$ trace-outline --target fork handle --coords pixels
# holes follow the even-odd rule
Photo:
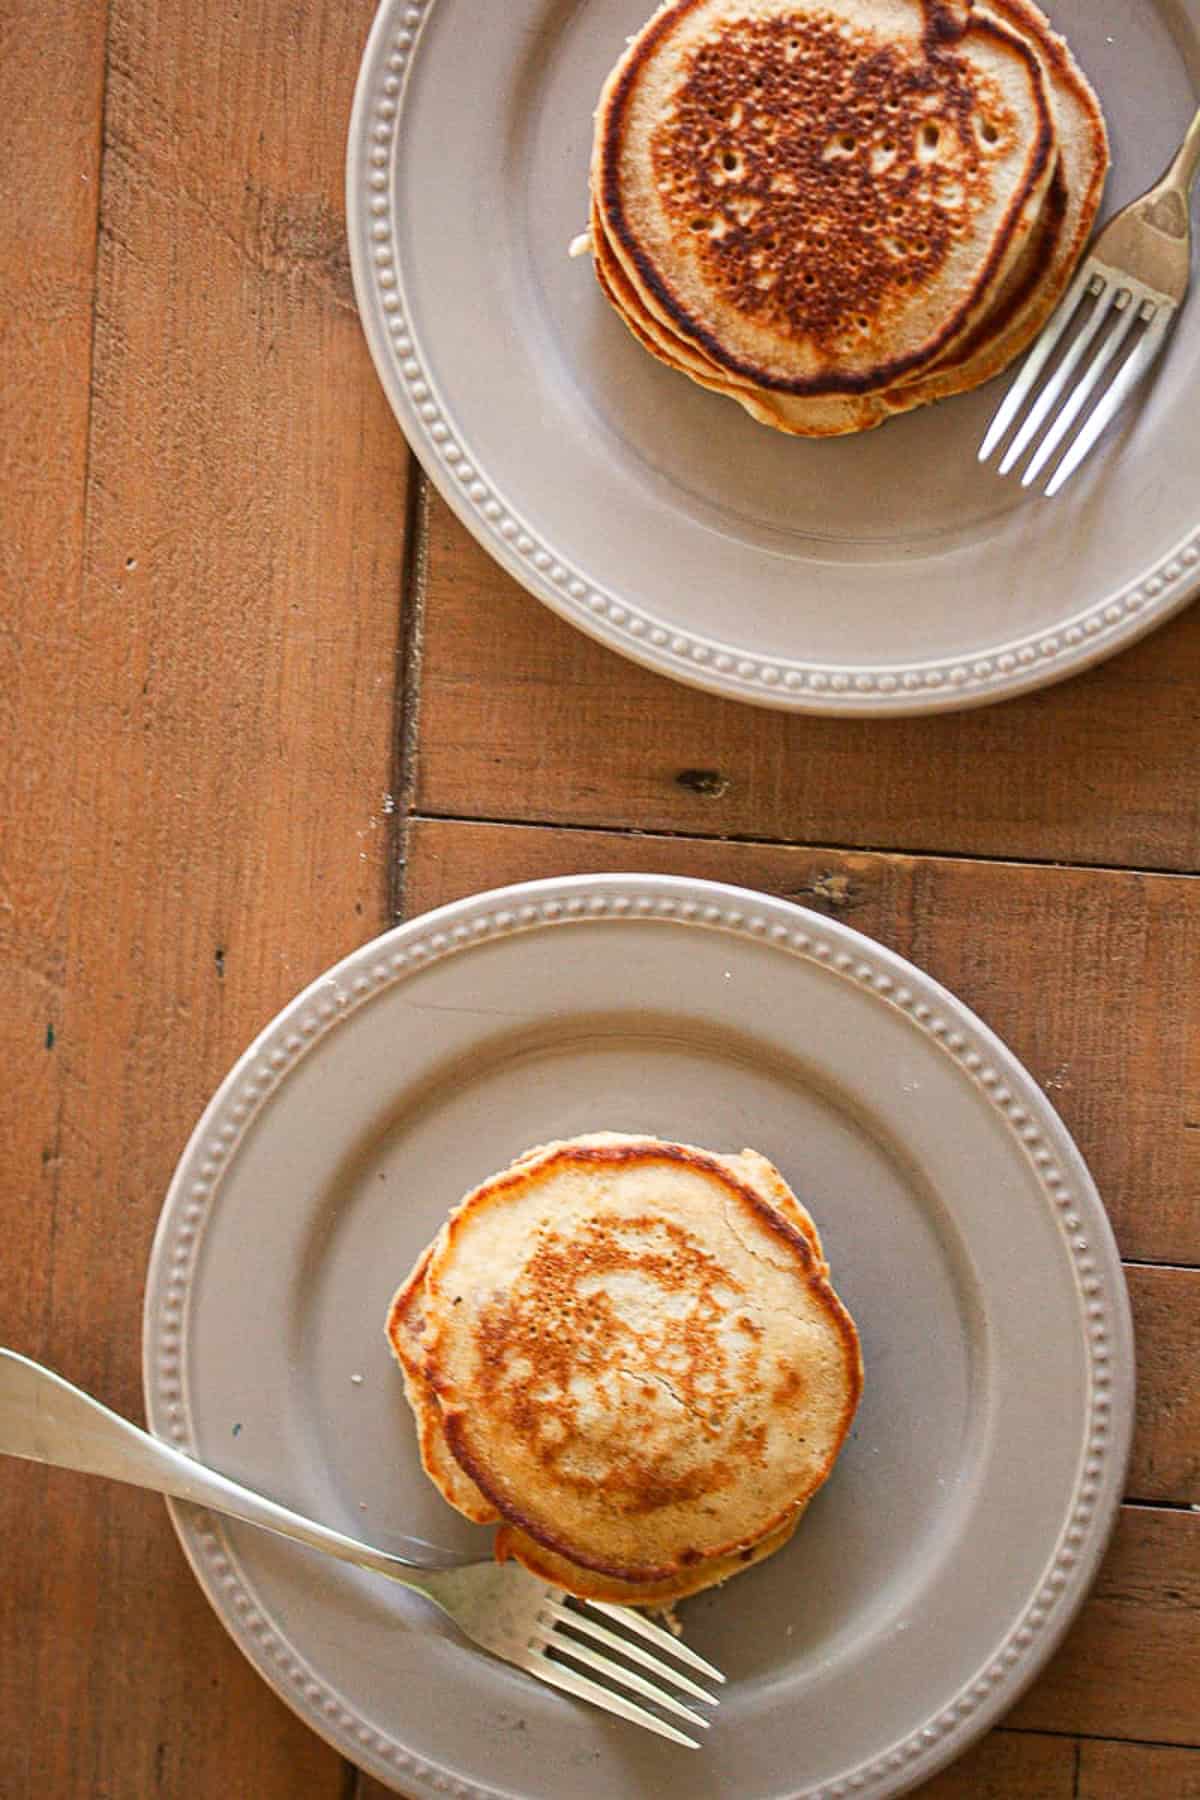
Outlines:
[[[1194,182],[1200,163],[1200,110],[1198,110],[1175,158],[1163,179],[1162,186],[1175,188],[1188,195]]]
[[[200,1505],[300,1542],[342,1560],[388,1576],[425,1592],[420,1582],[407,1580],[401,1571],[418,1570],[420,1565],[374,1548],[306,1518],[238,1484],[123,1419],[45,1367],[10,1350],[0,1348],[0,1453],[118,1480]]]

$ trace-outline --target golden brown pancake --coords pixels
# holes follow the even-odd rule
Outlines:
[[[732,1557],[782,1528],[829,1474],[861,1391],[861,1365],[854,1326],[829,1285],[810,1239],[720,1159],[689,1147],[636,1140],[560,1145],[481,1184],[454,1213],[434,1246],[424,1277],[424,1374],[435,1390],[451,1455],[509,1523],[581,1568],[627,1582],[665,1582],[711,1559]]]
[[[707,1557],[651,1579],[634,1579],[585,1567],[530,1535],[520,1524],[503,1522],[494,1547],[498,1560],[514,1558],[544,1579],[576,1595],[628,1604],[663,1606],[725,1580],[765,1558],[788,1541],[804,1508],[802,1501],[764,1533],[723,1556]],[[392,1301],[387,1324],[388,1340],[403,1370],[406,1393],[416,1420],[422,1464],[444,1497],[464,1515],[478,1523],[494,1522],[503,1515],[452,1454],[427,1358],[431,1311],[426,1280],[433,1256],[450,1235],[448,1225],[425,1250]],[[720,1157],[644,1138],[630,1139],[622,1134],[601,1133],[534,1148],[464,1202],[464,1207],[498,1182],[529,1174],[575,1152],[596,1151],[625,1156],[632,1145],[642,1152],[683,1150],[718,1165],[732,1185],[749,1189],[784,1231],[797,1234],[814,1275],[824,1279],[828,1272],[816,1225],[773,1165],[755,1151]]]
[[[662,1608],[721,1584],[774,1554],[790,1540],[804,1510],[802,1506],[785,1525],[734,1555],[723,1558],[711,1558],[673,1576],[654,1582],[629,1582],[582,1568],[543,1546],[516,1527],[503,1525],[497,1534],[494,1553],[497,1561],[516,1560],[538,1577],[578,1597],[617,1604]]]
[[[1054,167],[1053,130],[1041,63],[1025,41],[995,18],[958,17],[915,0],[675,0],[639,34],[607,83],[598,112],[592,184],[605,238],[646,312],[716,365],[726,378],[773,394],[804,396],[870,394],[941,356],[978,321],[1035,227]]]
[[[811,400],[765,392],[722,371],[701,349],[686,342],[647,310],[611,249],[593,203],[590,234],[598,282],[630,330],[650,353],[703,386],[736,399],[758,419],[786,432],[818,437],[872,428],[893,414],[970,389],[998,374],[1028,347],[1064,293],[1094,227],[1108,168],[1107,135],[1099,102],[1063,39],[1055,34],[1032,0],[976,0],[975,11],[1022,35],[1042,63],[1055,123],[1056,154],[1052,178],[1033,231],[999,287],[984,318],[957,345],[934,362],[874,395],[824,396]]]
[[[592,242],[594,268],[598,283],[631,333],[657,359],[688,376],[699,386],[737,400],[752,417],[789,434],[818,437],[844,435],[876,427],[889,417],[892,410],[879,395],[790,396],[766,392],[723,373],[705,354],[672,333],[662,322],[644,309],[621,264],[613,257],[599,221],[593,214]],[[916,397],[909,404],[919,405]]]
[[[977,9],[1023,35],[1041,61],[1050,96],[1058,155],[1055,176],[1032,247],[1010,279],[1009,291],[970,336],[936,366],[905,383],[928,401],[976,387],[1004,370],[1030,345],[1065,293],[1094,228],[1109,168],[1109,142],[1099,99],[1067,46],[1032,0],[977,0]]]
[[[434,1390],[425,1373],[425,1344],[427,1321],[424,1303],[424,1281],[436,1240],[425,1249],[391,1302],[386,1328],[389,1344],[404,1374],[406,1395],[417,1427],[419,1454],[426,1473],[448,1503],[473,1523],[488,1524],[499,1520],[500,1514],[453,1457],[446,1440],[442,1418]]]
[[[437,1238],[423,1252],[392,1300],[386,1327],[389,1344],[403,1372],[407,1397],[417,1426],[419,1454],[427,1474],[449,1504],[474,1523],[487,1524],[500,1519],[497,1510],[455,1460],[446,1441],[443,1421],[435,1390],[425,1371],[427,1318],[424,1298],[425,1278]],[[829,1274],[816,1225],[773,1165],[758,1153],[747,1149],[738,1155],[720,1158],[726,1168],[755,1187],[809,1243],[821,1273]],[[512,1165],[513,1169],[530,1166],[563,1146],[556,1142],[532,1148]],[[629,1141],[620,1134],[598,1133],[570,1140],[575,1145],[618,1144]]]

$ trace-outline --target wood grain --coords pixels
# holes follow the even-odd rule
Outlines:
[[[1200,867],[1200,789],[1195,778],[1196,695],[1200,685],[1200,612],[1192,611],[1103,668],[1033,697],[968,713],[918,720],[856,721],[791,717],[700,694],[629,664],[561,622],[501,573],[439,500],[432,507],[418,808],[427,813],[752,837],[766,839],[1188,870]]]
[[[1138,1363],[1138,1410],[1127,1492],[1136,1498],[1200,1505],[1200,1272],[1138,1267],[1126,1270],[1134,1318]]]
[[[1080,1779],[1077,1791],[1078,1800],[1163,1800],[1200,1800],[1200,1753],[1193,1749],[1140,1746],[1092,1741],[1080,1746]]]
[[[1064,1643],[1036,1683],[1009,1716],[1008,1722],[1028,1729],[1124,1738],[1169,1744],[1194,1745],[1200,1735],[1200,1688],[1195,1675],[1200,1656],[1200,1514],[1125,1506],[1093,1592]]]
[[[51,1052],[61,1023],[63,898],[69,877],[71,796],[61,779],[62,751],[70,736],[61,698],[74,682],[81,652],[71,633],[78,606],[83,540],[105,5],[26,0],[6,9],[0,59],[0,160],[5,198],[0,214],[0,573],[0,852],[0,960],[5,988],[0,1014],[0,1157],[4,1170],[4,1267],[35,1268],[46,1227],[33,1198],[43,1190],[59,1106],[59,1066]],[[43,1297],[37,1282],[22,1280],[0,1288],[0,1337],[37,1329]],[[11,1613],[0,1608],[0,1682],[6,1662]]]
[[[73,797],[61,773],[72,730],[63,706],[76,681],[83,649],[74,636],[82,564],[107,0],[12,0],[0,29],[0,367],[0,744],[0,960],[5,998],[0,1010],[0,1234],[0,1344],[43,1345],[63,1067],[53,1050],[62,1026]],[[44,1485],[34,1471],[8,1463],[0,1483],[0,1793],[33,1794],[30,1721],[34,1714],[43,1551],[24,1548]]]
[[[170,0],[114,0],[108,40],[106,120],[82,579],[77,577],[82,506],[63,486],[64,546],[43,585],[52,604],[21,624],[32,729],[49,771],[24,799],[24,829],[7,851],[28,970],[21,1058],[55,1096],[42,1115],[16,1120],[26,1151],[26,1190],[5,1200],[6,1254],[19,1243],[24,1279],[4,1282],[4,1338],[52,1363],[123,1412],[140,1417],[139,1314],[145,1261],[166,1179],[210,1090],[251,1035],[306,979],[387,922],[390,849],[385,793],[390,782],[407,455],[371,370],[350,296],[341,199],[345,121],[372,0],[332,8],[257,0],[235,7]],[[0,1551],[0,1793],[16,1796],[338,1796],[346,1776],[338,1757],[281,1705],[243,1660],[200,1597],[157,1501],[123,1490],[17,1464],[5,1473]],[[80,82],[96,130],[97,69],[32,70],[29,103]],[[64,7],[40,37],[43,57],[77,53],[77,15]],[[58,379],[34,344],[27,379]],[[63,384],[86,404],[86,368],[73,367]],[[75,254],[86,285],[86,245],[56,247],[64,265]],[[50,414],[39,420],[40,455],[54,438]],[[31,1519],[44,1554],[24,1547]]]
[[[605,869],[668,872],[718,879],[784,896],[843,920],[903,953],[952,989],[1008,1042],[1049,1095],[1088,1158],[1126,1257],[1153,1261],[1200,1264],[1200,1116],[1194,1096],[1200,1091],[1200,884],[1190,878],[823,851],[755,844],[417,820],[412,827],[407,904],[412,913],[456,896],[526,878]]]
[[[1070,1738],[1021,1734],[1000,1730],[991,1732],[978,1745],[935,1778],[913,1790],[913,1800],[1073,1800],[1077,1748]]]

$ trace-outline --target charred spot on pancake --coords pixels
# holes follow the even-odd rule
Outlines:
[[[925,37],[927,51],[931,54],[962,35],[969,21],[971,0],[928,0],[926,11],[926,22]]]
[[[868,331],[941,271],[977,206],[992,194],[991,163],[1016,126],[1004,103],[952,48],[950,32],[936,54],[917,57],[818,15],[739,19],[721,28],[691,51],[669,110],[651,138],[653,174],[668,216],[686,231],[710,287],[735,309],[786,337],[807,337],[835,351],[849,332]]]

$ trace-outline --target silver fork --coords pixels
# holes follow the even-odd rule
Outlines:
[[[1033,403],[999,464],[999,474],[1007,475],[1045,430],[1021,481],[1026,488],[1037,481],[1060,448],[1068,446],[1045,489],[1047,498],[1058,493],[1082,463],[1156,359],[1188,289],[1190,274],[1190,192],[1200,161],[1200,111],[1162,180],[1118,214],[1098,237],[1064,299],[1043,330],[991,424],[978,455],[981,462],[988,462],[1030,399]],[[1078,329],[1035,399],[1036,385],[1074,322]],[[1068,435],[1095,395],[1095,404],[1069,444]],[[1139,325],[1141,330],[1121,363],[1116,361]],[[1106,389],[1100,386],[1112,369]]]
[[[264,1528],[391,1579],[433,1601],[476,1644],[542,1680],[683,1746],[699,1748],[696,1741],[606,1684],[615,1684],[703,1730],[710,1720],[683,1705],[671,1688],[715,1705],[715,1697],[663,1657],[685,1664],[720,1685],[722,1673],[633,1609],[588,1601],[588,1612],[514,1563],[480,1562],[434,1569],[399,1555],[378,1550],[306,1518],[238,1484],[128,1422],[46,1368],[8,1349],[0,1349],[0,1452],[150,1488]],[[599,1681],[579,1672],[562,1658],[595,1672]],[[612,1622],[599,1624],[593,1611]]]

